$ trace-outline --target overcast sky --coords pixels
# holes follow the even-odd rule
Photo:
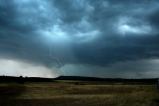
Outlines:
[[[49,77],[55,77],[61,75],[91,76],[96,77],[111,77],[134,78],[145,78],[159,77],[159,4],[159,0],[0,0],[0,75],[15,75]]]

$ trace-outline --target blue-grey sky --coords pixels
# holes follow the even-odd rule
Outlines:
[[[0,69],[0,75],[19,75],[30,76],[53,77],[60,75],[73,75],[82,76],[105,77],[139,78],[150,77],[159,77],[159,4],[159,0],[0,0]]]

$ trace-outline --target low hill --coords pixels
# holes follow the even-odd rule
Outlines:
[[[117,78],[104,78],[90,77],[76,76],[61,76],[54,79],[57,80],[67,80],[82,81],[98,81],[102,82],[117,83],[145,83],[149,84],[147,83],[153,84],[151,83],[156,83],[158,79],[157,78],[153,78],[149,79],[151,78],[147,79],[146,78],[144,79],[131,79]]]

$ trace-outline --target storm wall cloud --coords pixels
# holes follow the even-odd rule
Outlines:
[[[41,67],[47,69],[46,74],[51,72],[57,75],[74,75],[81,76],[79,75],[89,76],[106,77],[157,77],[158,73],[157,72],[158,68],[159,50],[159,14],[159,2],[155,0],[83,0],[0,0],[0,56],[1,60],[17,61],[18,59],[18,64],[31,64],[28,66]],[[6,73],[6,69],[0,74]],[[16,73],[12,73],[12,75],[19,75]],[[18,72],[20,76],[23,72]],[[39,74],[34,74],[35,76],[39,76]],[[152,73],[149,76],[147,73]],[[19,71],[19,67],[16,66]],[[43,76],[47,78],[47,75]]]

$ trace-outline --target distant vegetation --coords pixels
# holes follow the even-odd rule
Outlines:
[[[51,82],[59,80],[72,81],[86,81],[84,82],[89,81],[89,82],[92,81],[90,82],[95,81],[99,81],[104,83],[108,83],[106,84],[110,83],[110,84],[114,83],[118,83],[129,84],[127,83],[134,84],[156,84],[158,79],[157,78],[147,79],[131,79],[115,78],[105,78],[89,77],[73,76],[62,76],[55,78],[49,78],[33,77],[25,77],[21,76],[17,77],[11,76],[0,76],[0,83],[7,82],[15,82],[19,83],[32,82]]]

